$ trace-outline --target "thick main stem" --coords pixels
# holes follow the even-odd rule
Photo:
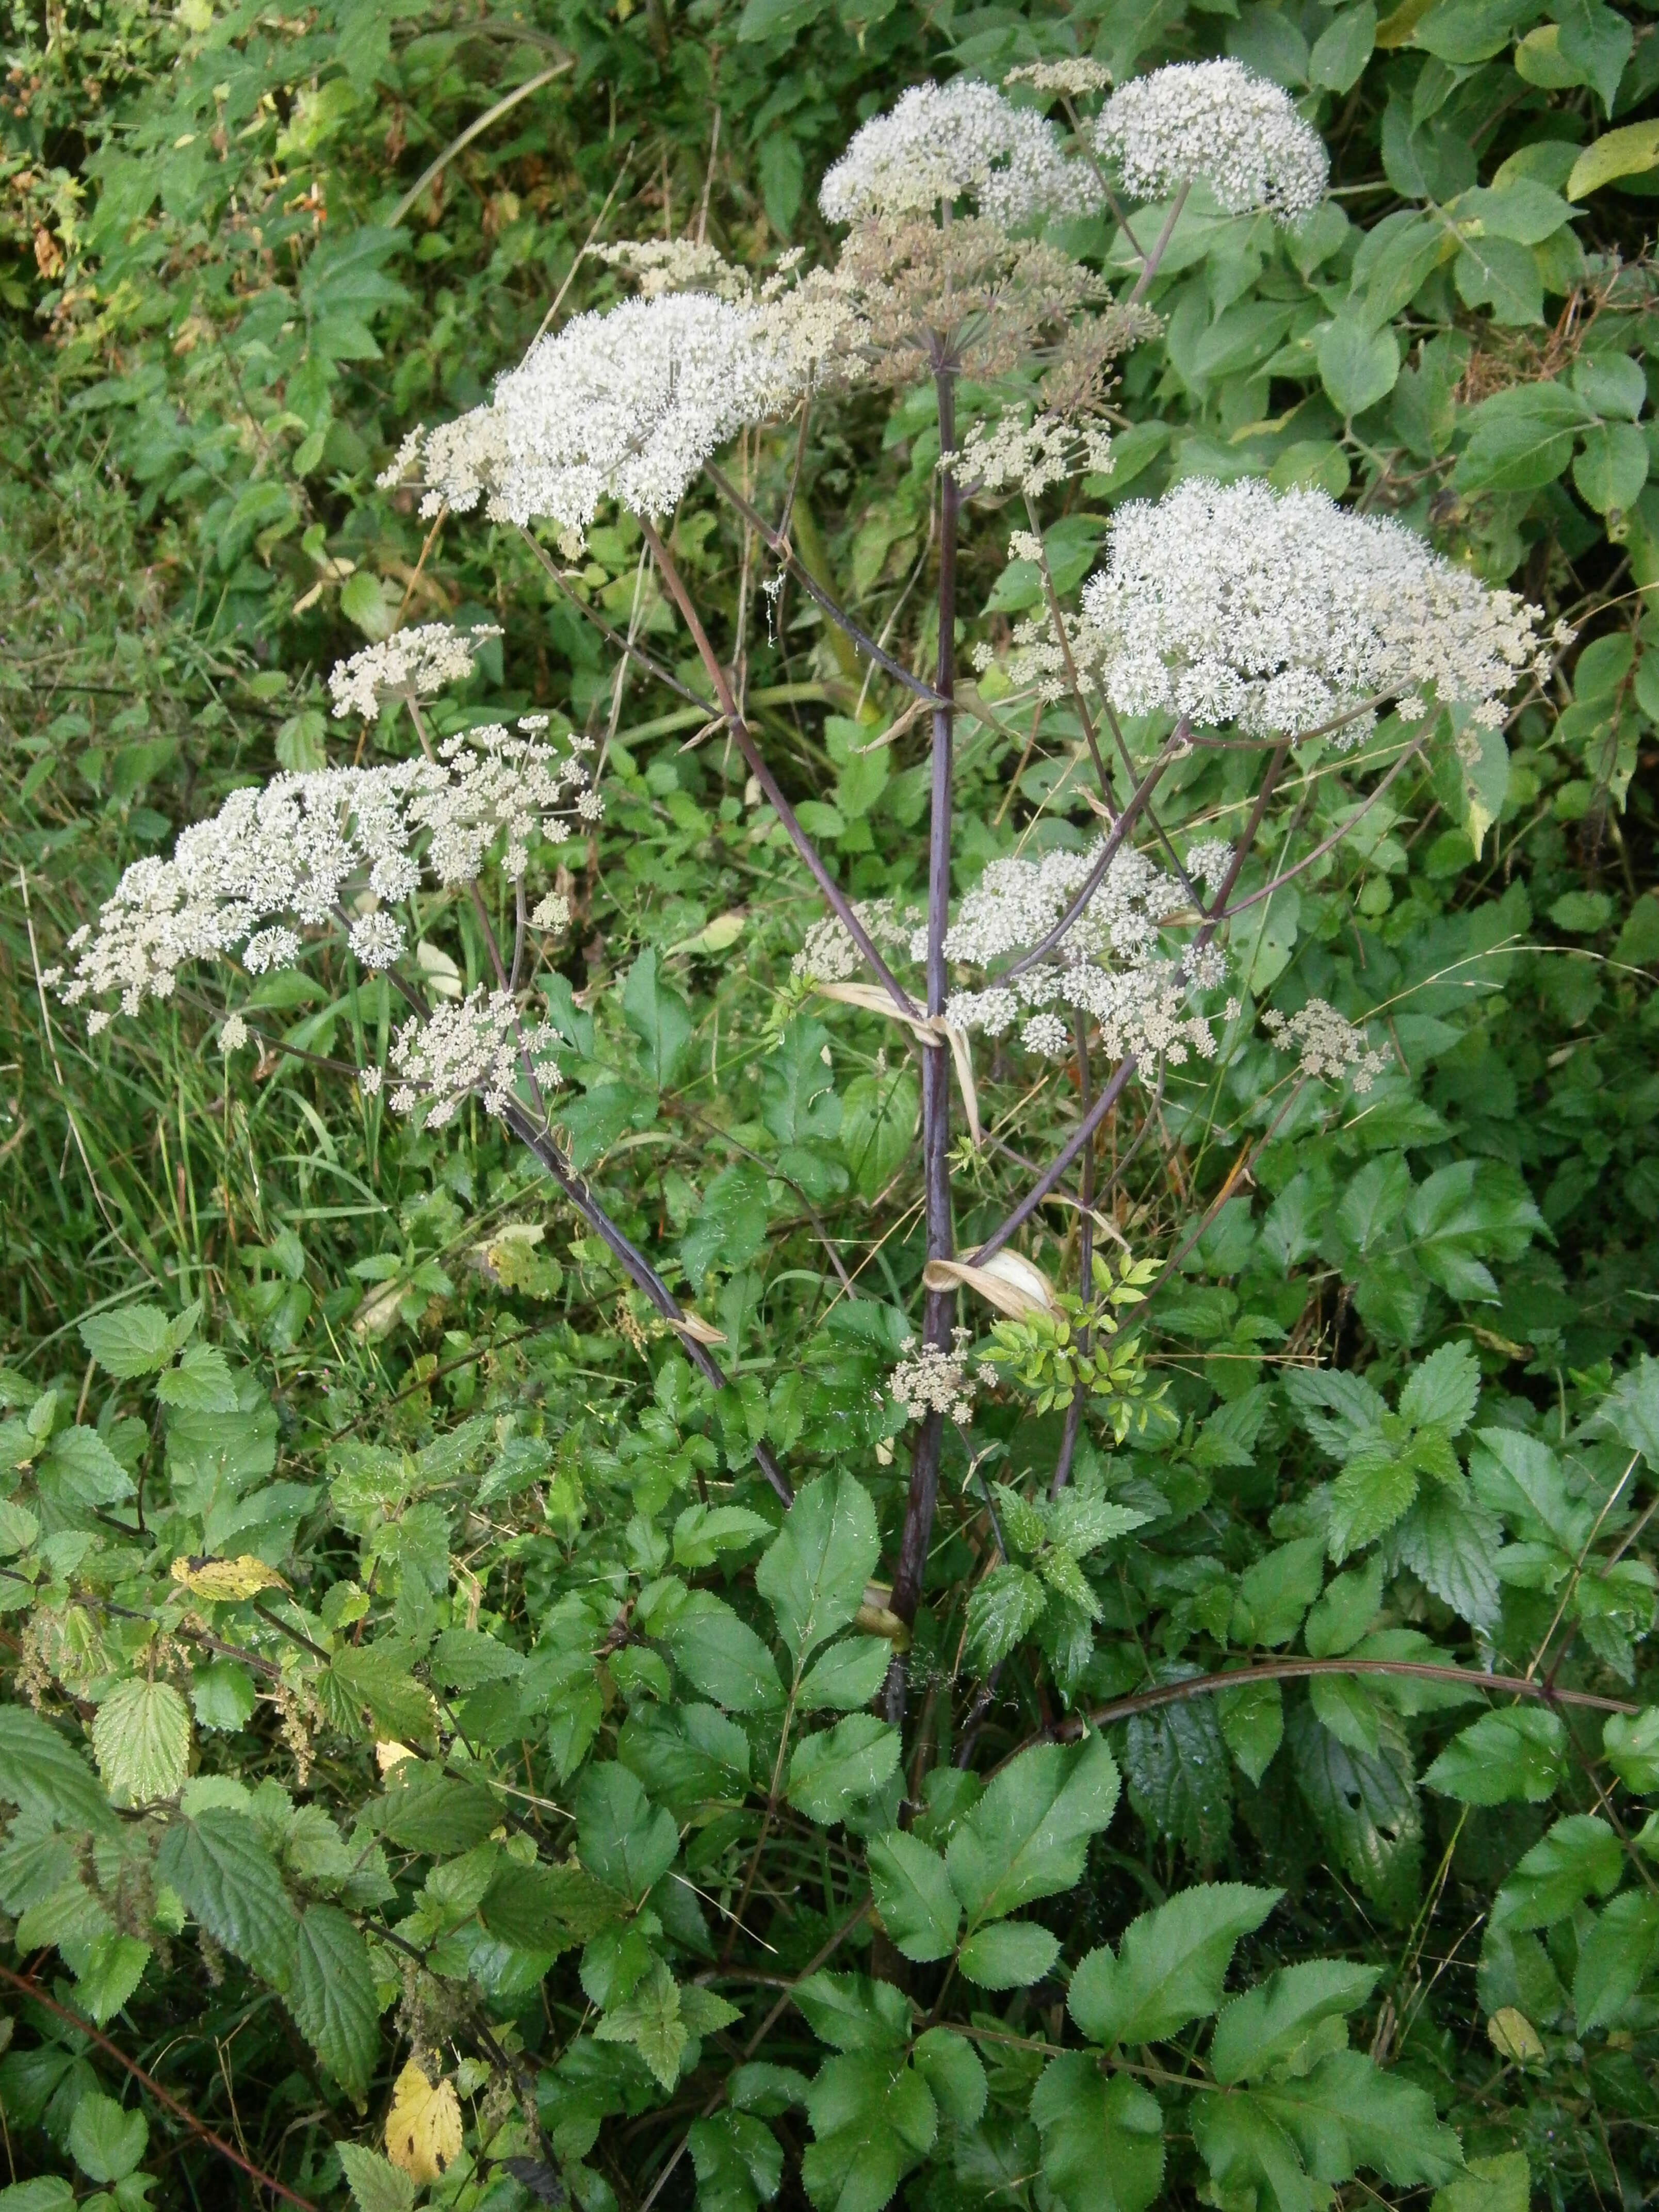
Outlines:
[[[957,538],[960,491],[951,471],[941,474],[938,642],[934,689],[939,701],[933,713],[926,988],[928,1016],[942,1018],[949,989],[945,947],[950,908],[953,725],[954,653]],[[950,1060],[943,1039],[925,1043],[922,1049],[922,1136],[927,1253],[929,1261],[953,1256],[949,1157]],[[913,1446],[909,1490],[890,1609],[908,1626],[920,1601],[936,1499],[945,1416],[936,1410],[924,1418]],[[955,1292],[929,1290],[925,1296],[922,1335],[923,1344],[945,1352],[950,1347]],[[941,451],[949,453],[954,447],[954,370],[941,367],[935,378]],[[890,1719],[902,1720],[906,1682],[903,1661],[896,1657],[887,1688]]]

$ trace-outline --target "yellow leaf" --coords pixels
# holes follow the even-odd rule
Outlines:
[[[398,2077],[386,2128],[386,2154],[390,2160],[418,2185],[438,2179],[461,2150],[462,2119],[456,2093],[451,2081],[431,2083],[419,2062],[410,2059]]]
[[[1540,2060],[1546,2056],[1542,2042],[1531,2021],[1516,2008],[1505,2007],[1494,2013],[1487,2021],[1487,2032],[1490,2041],[1501,2057],[1512,2063],[1523,2065]]]
[[[191,1594],[214,1602],[228,1602],[247,1599],[267,1589],[289,1589],[283,1577],[253,1555],[245,1554],[234,1559],[210,1557],[182,1557],[172,1562],[171,1577]]]
[[[1566,197],[1577,201],[1620,177],[1648,171],[1659,165],[1659,120],[1626,125],[1597,138],[1578,155],[1567,182]]]
[[[374,1753],[380,1771],[385,1775],[404,1761],[417,1756],[410,1747],[394,1739],[377,1740],[374,1745]]]

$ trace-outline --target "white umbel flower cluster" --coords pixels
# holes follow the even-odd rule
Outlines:
[[[550,1089],[562,1079],[554,1052],[560,1039],[546,1023],[526,1027],[511,993],[479,988],[458,1003],[436,1008],[428,1018],[413,1018],[400,1028],[392,1047],[391,1063],[398,1085],[390,1097],[393,1110],[406,1115],[425,1106],[427,1127],[437,1128],[455,1117],[471,1095],[480,1093],[487,1111],[500,1115],[518,1078],[528,1066],[539,1086]]]
[[[1231,214],[1266,208],[1286,221],[1304,216],[1319,204],[1327,186],[1329,163],[1323,141],[1301,118],[1284,89],[1233,59],[1172,64],[1123,84],[1109,100],[1095,124],[1096,143],[1101,154],[1116,163],[1127,193],[1141,202],[1166,198],[1197,178],[1206,180],[1220,207]]]
[[[585,766],[536,739],[491,725],[447,741],[441,759],[279,775],[266,785],[235,791],[216,814],[180,833],[172,859],[146,858],[128,867],[96,921],[69,940],[77,964],[61,996],[70,1005],[118,994],[121,1012],[134,1015],[145,999],[171,996],[181,966],[240,953],[242,967],[252,975],[292,964],[303,949],[302,930],[343,927],[353,952],[369,967],[390,966],[404,951],[404,926],[386,908],[408,897],[425,876],[448,888],[477,879],[493,846],[504,838],[503,872],[515,879],[525,872],[532,839],[558,842],[570,834],[566,813],[587,814],[598,805]],[[88,1022],[94,1035],[108,1024],[110,1012],[95,1007]],[[342,907],[366,907],[347,920]]]
[[[477,647],[485,640],[502,635],[498,627],[481,625],[466,630],[436,623],[403,629],[337,664],[328,678],[337,718],[355,713],[366,720],[375,719],[384,697],[428,696],[472,673]]]
[[[794,978],[824,983],[848,981],[862,974],[865,957],[838,917],[832,914],[809,925],[801,950],[793,957],[791,971]],[[909,948],[911,927],[900,920],[890,899],[854,902],[852,911],[879,951],[903,953]]]
[[[1401,523],[1346,512],[1317,490],[1276,494],[1259,478],[1224,486],[1196,477],[1180,483],[1159,501],[1127,503],[1113,522],[1107,568],[1086,584],[1076,650],[1118,712],[1135,715],[1169,710],[1203,727],[1233,723],[1247,732],[1298,737],[1348,714],[1347,741],[1364,737],[1368,702],[1394,697],[1402,714],[1426,713],[1426,698],[1471,708],[1475,725],[1495,728],[1504,719],[1501,699],[1520,677],[1547,667],[1536,629],[1540,610],[1450,564]]]
[[[1218,951],[1170,958],[1161,952],[1160,922],[1187,907],[1184,890],[1142,856],[1127,848],[1116,854],[1100,885],[1046,960],[949,998],[945,1018],[955,1027],[1000,1037],[1025,1016],[1019,1039],[1025,1049],[1046,1057],[1062,1058],[1073,1049],[1073,1022],[1060,1008],[1077,1009],[1097,1024],[1108,1054],[1182,1062],[1191,1054],[1212,1058],[1216,1042],[1208,1019],[1194,1006],[1193,993],[1219,981],[1224,965]],[[1097,865],[1101,847],[1085,852],[1053,852],[1036,863],[1011,858],[989,864],[979,885],[965,897],[944,942],[951,961],[983,968],[1030,950],[1047,938]],[[926,950],[921,932],[910,948],[918,959]]]
[[[1325,1000],[1315,997],[1291,1018],[1270,1009],[1263,1014],[1263,1024],[1275,1046],[1283,1050],[1299,1050],[1301,1071],[1307,1076],[1336,1081],[1351,1075],[1354,1091],[1361,1095],[1370,1090],[1374,1078],[1387,1070],[1388,1056],[1370,1048],[1365,1031],[1343,1017]]]
[[[889,1394],[911,1419],[920,1420],[934,1413],[947,1416],[963,1427],[971,1419],[974,1387],[966,1375],[966,1353],[971,1334],[966,1328],[957,1328],[950,1352],[907,1338],[901,1348],[906,1355],[893,1370],[889,1380]]]
[[[978,491],[991,494],[1015,489],[1032,500],[1073,476],[1087,472],[1109,473],[1114,465],[1109,431],[1103,423],[1073,422],[1050,413],[1039,414],[1029,426],[1011,412],[988,424],[976,423],[970,428],[959,452],[940,455],[939,468],[951,470],[960,482]]]
[[[490,402],[404,448],[422,465],[426,488],[422,513],[435,514],[441,503],[465,513],[483,500],[490,517],[520,523],[548,518],[572,534],[584,531],[606,498],[649,518],[671,513],[706,459],[744,427],[766,419],[788,404],[794,386],[787,355],[765,339],[752,309],[695,290],[631,300],[608,311],[586,313],[535,344],[520,367],[501,378]]]
[[[923,83],[905,93],[891,110],[865,123],[822,182],[818,205],[827,220],[838,223],[895,219],[922,212],[940,202],[971,198],[984,217],[1012,226],[1045,216],[1089,213],[1100,201],[1099,183],[1085,164],[1067,161],[1054,128],[1033,109],[1016,107],[993,88],[971,78],[959,77],[944,84]]]

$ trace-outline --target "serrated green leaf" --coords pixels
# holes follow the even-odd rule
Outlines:
[[[100,1705],[91,1731],[94,1753],[113,1802],[119,1805],[143,1803],[173,1796],[182,1788],[188,1771],[191,1737],[190,1713],[183,1696],[168,1683],[133,1679],[118,1684]]]
[[[1277,2067],[1288,2066],[1293,2073],[1307,2070],[1296,2063],[1316,2031],[1331,2020],[1345,2017],[1367,2001],[1382,1970],[1346,1960],[1311,1960],[1277,1971],[1257,1987],[1232,2000],[1221,2010],[1211,2045],[1209,2066],[1216,2081],[1226,2086],[1264,2075]]]
[[[1081,1878],[1090,1837],[1109,1825],[1121,1790],[1117,1766],[1103,1739],[1094,1736],[1075,1749],[1042,1744],[1021,1752],[998,1774],[953,1834],[946,1853],[947,1869],[971,1929],[1006,1916],[1029,1902],[1073,1887]]]
[[[281,1990],[287,1988],[294,1959],[299,1923],[273,1858],[260,1840],[252,1822],[240,1812],[210,1808],[195,1818],[174,1820],[161,1838],[156,1857],[157,1875],[177,1892],[185,1907],[223,1948],[235,1954]]]
[[[1164,2167],[1162,2112],[1156,2099],[1141,2085],[1121,2075],[1108,2081],[1087,2053],[1067,2053],[1049,2061],[1032,2094],[1030,2110],[1042,2139],[1042,2172],[1055,2200],[1067,2212],[1143,2212],[1160,2193]]]
[[[1427,1770],[1424,1778],[1428,1787],[1470,1804],[1492,1805],[1517,1801],[1540,1802],[1553,1794],[1563,1771],[1566,1741],[1564,1723],[1555,1713],[1538,1707],[1518,1707],[1487,1713],[1454,1738]]]
[[[780,1635],[799,1667],[816,1648],[853,1620],[880,1552],[873,1505],[865,1487],[849,1474],[818,1476],[798,1494],[778,1534],[756,1568],[756,1586],[772,1607]]]
[[[1054,1965],[1060,1949],[1059,1939],[1048,1929],[1031,1922],[1002,1922],[982,1927],[963,1943],[958,1959],[958,1969],[965,1980],[981,1988],[996,1990],[1027,1986],[1042,1978]]]
[[[1067,2006],[1080,2031],[1102,2045],[1162,2040],[1191,2020],[1212,2013],[1221,2002],[1225,1973],[1240,1938],[1260,1926],[1283,1893],[1231,1883],[1189,1888],[1129,1923],[1116,1953],[1105,1945],[1087,1954],[1073,1976]]]
[[[890,1940],[903,1955],[921,1963],[942,1960],[952,1954],[961,1908],[939,1854],[905,1831],[896,1830],[869,1844],[868,1861],[876,1908]]]
[[[411,2212],[416,2187],[411,2177],[380,2154],[362,2145],[341,2141],[337,2146],[345,2178],[358,2212]]]
[[[901,1744],[896,1729],[874,1715],[855,1711],[828,1730],[805,1736],[798,1744],[790,1763],[787,1794],[790,1803],[819,1825],[830,1826],[842,1820],[864,1801],[883,1788],[897,1771]]]
[[[324,1903],[308,1905],[299,1923],[287,2000],[302,2033],[332,2075],[355,2100],[364,2097],[373,2076],[380,2049],[379,2002],[367,1947],[355,1923],[337,1907]]]

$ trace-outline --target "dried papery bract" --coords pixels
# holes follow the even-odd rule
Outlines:
[[[501,378],[489,403],[440,429],[426,433],[409,463],[419,462],[427,489],[422,511],[434,513],[440,503],[466,512],[483,501],[490,517],[520,523],[549,519],[576,541],[607,498],[645,516],[671,514],[703,462],[740,429],[787,408],[796,385],[787,357],[763,331],[754,311],[706,292],[666,292],[583,315],[535,344],[520,367]]]
[[[866,121],[822,182],[818,206],[830,222],[848,223],[906,216],[943,203],[972,198],[981,214],[1000,224],[1023,224],[1046,215],[1085,215],[1100,203],[1099,183],[1086,163],[1066,160],[1057,131],[1033,109],[1017,107],[990,86],[965,76],[946,83],[914,86],[886,112]]]
[[[1282,88],[1229,59],[1170,65],[1127,82],[1114,93],[1095,123],[1098,152],[1116,165],[1125,190],[1133,199],[1149,201],[1169,197],[1199,178],[1206,182],[1218,204],[1229,214],[1264,208],[1288,221],[1309,213],[1322,198],[1329,174],[1328,155],[1320,136],[1303,120]]]
[[[1074,653],[1120,714],[1173,713],[1200,726],[1233,724],[1247,732],[1297,737],[1353,714],[1336,742],[1353,744],[1367,732],[1367,702],[1395,698],[1403,720],[1421,720],[1429,702],[1467,708],[1476,727],[1502,725],[1504,696],[1522,677],[1544,672],[1548,658],[1537,633],[1540,611],[1445,561],[1403,524],[1352,514],[1315,490],[1277,495],[1258,479],[1223,485],[1192,478],[1155,503],[1133,502],[1121,508],[1112,526],[1107,567],[1086,584]]]

